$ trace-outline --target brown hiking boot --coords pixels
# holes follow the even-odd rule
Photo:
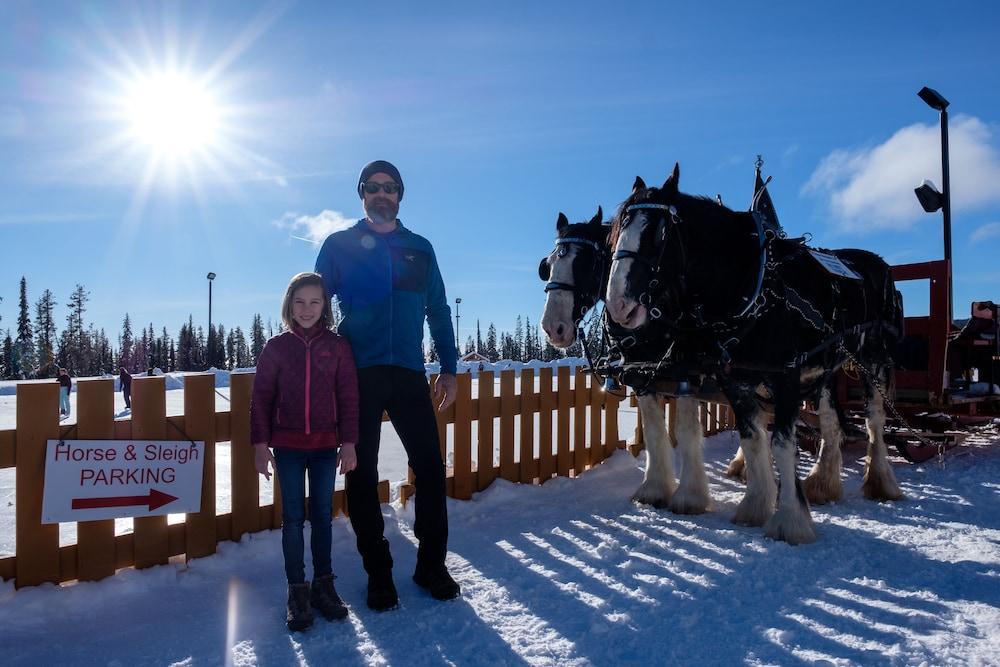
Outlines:
[[[413,575],[413,581],[426,590],[437,600],[450,600],[460,596],[460,586],[451,576],[443,564],[439,566],[428,568],[418,568]]]
[[[337,593],[333,583],[335,577],[331,574],[314,579],[312,583],[310,594],[310,600],[312,607],[316,608],[325,619],[329,621],[345,619],[348,614],[348,609]]]
[[[310,584],[308,582],[299,584],[289,584],[288,589],[287,616],[287,626],[290,631],[302,631],[310,627],[313,622],[313,615],[309,602]]]

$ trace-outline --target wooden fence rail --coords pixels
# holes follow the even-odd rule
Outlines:
[[[184,413],[167,417],[165,377],[134,377],[132,388],[132,413],[129,419],[115,420],[113,379],[83,379],[77,382],[77,425],[59,424],[57,382],[28,382],[17,386],[16,429],[0,431],[0,468],[16,467],[16,555],[0,559],[0,578],[14,578],[17,587],[53,582],[102,579],[125,567],[143,568],[166,563],[173,557],[197,558],[215,553],[219,541],[238,540],[244,534],[281,527],[281,495],[275,476],[273,502],[262,507],[250,440],[249,410],[254,373],[234,373],[231,377],[229,411],[215,411],[215,375],[195,374],[184,376]],[[459,374],[456,402],[437,417],[443,455],[448,462],[447,493],[454,498],[467,499],[499,477],[515,482],[540,484],[554,476],[578,475],[626,445],[617,432],[620,397],[603,392],[593,376],[562,366],[520,371],[520,391],[516,390],[515,370],[500,371],[498,396],[493,372],[480,372],[476,380],[479,396],[473,397],[471,374]],[[58,526],[41,524],[46,441],[50,439],[180,440],[189,438],[206,441],[201,511],[187,514],[182,523],[168,524],[167,516],[135,518],[133,532],[116,536],[114,520],[77,522],[77,543],[60,547]],[[217,515],[216,444],[230,442],[231,512]],[[729,407],[703,403],[702,414],[707,434],[729,427],[732,422]],[[334,493],[334,514],[347,512],[344,492]],[[399,490],[403,503],[413,494],[412,473]],[[632,450],[642,449],[642,424],[637,425]],[[379,488],[382,503],[389,500],[389,483],[382,479]]]

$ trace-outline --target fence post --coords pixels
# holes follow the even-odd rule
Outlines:
[[[93,581],[115,574],[116,564],[115,523],[114,519],[77,522],[77,578],[81,581]],[[77,392],[78,438],[82,440],[114,440],[114,379],[87,379],[76,382]]]
[[[599,463],[605,458],[602,440],[602,415],[604,408],[604,393],[600,379],[595,375],[589,374],[589,395],[590,406],[589,413],[590,425],[589,433],[590,433],[588,450],[589,454],[589,464],[591,468]]]
[[[215,554],[217,542],[216,519],[215,421],[215,375],[210,373],[184,376],[184,427],[188,437],[195,441],[204,440],[204,450],[200,512],[186,514],[186,560]]]
[[[496,477],[496,469],[494,465],[494,436],[493,423],[497,413],[496,401],[494,399],[494,375],[492,371],[484,371],[479,373],[478,410],[478,429],[477,480],[477,487],[480,491],[486,489]]]
[[[587,449],[586,434],[586,428],[588,396],[587,379],[588,374],[584,368],[579,366],[575,368],[574,387],[574,437],[573,442],[574,476],[579,476],[587,467],[589,457]]]
[[[514,457],[514,417],[517,405],[517,397],[515,393],[515,379],[513,370],[502,370],[501,375],[500,416],[500,477],[512,481],[517,481],[517,467]]]
[[[260,528],[258,473],[255,467],[253,447],[250,442],[250,409],[255,373],[239,373],[230,375],[231,427],[230,432],[231,487],[232,507],[231,513],[232,525],[231,539],[238,542],[244,533],[257,532]]]
[[[60,564],[58,524],[41,525],[41,521],[47,439],[59,439],[59,384],[55,381],[40,383],[19,383],[16,388],[16,471],[15,475],[16,517],[16,587],[32,586],[47,582],[60,583]]]
[[[539,370],[539,479],[541,483],[551,478],[556,471],[556,462],[552,448],[552,411],[555,405],[552,383],[552,367],[544,367]]]
[[[520,423],[519,452],[520,482],[531,484],[538,475],[538,467],[534,453],[534,415],[535,409],[534,370],[530,368],[522,368],[520,372]]]
[[[611,392],[605,392],[605,426],[604,457],[606,458],[612,455],[621,443],[618,427],[618,412],[621,401],[618,396]]]
[[[472,418],[471,373],[461,373],[456,376],[457,384],[457,394],[455,402],[453,472],[454,497],[460,499],[470,499],[473,489],[473,482],[471,466],[471,432]]]
[[[166,439],[165,376],[134,376],[132,384],[132,439],[140,441],[156,441]],[[168,518],[164,516],[140,517],[134,519],[134,550],[135,568],[140,569],[168,563],[169,557]]]
[[[570,369],[566,366],[560,366],[557,370],[557,412],[556,416],[557,424],[557,475],[568,477],[573,464],[570,446],[570,413],[572,394],[572,389],[570,385]]]

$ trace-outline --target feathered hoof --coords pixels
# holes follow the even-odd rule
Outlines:
[[[905,499],[905,496],[898,486],[891,469],[877,470],[869,467],[865,474],[862,487],[863,494],[867,499],[878,501],[896,501]]]
[[[672,497],[669,504],[669,510],[675,514],[688,515],[702,514],[708,511],[711,505],[711,499],[706,492],[689,492],[679,489]]]
[[[802,482],[802,487],[808,501],[812,504],[824,504],[842,499],[843,494],[843,487],[839,475],[832,479],[826,479],[816,471],[812,471]]]
[[[636,491],[631,498],[632,502],[651,506],[655,508],[660,509],[669,507],[672,498],[674,494],[674,488],[669,487],[665,488],[661,485],[652,484],[644,482]]]
[[[774,499],[760,496],[753,496],[746,494],[740,503],[737,508],[734,516],[732,522],[738,525],[758,527],[763,526],[774,513]]]
[[[743,457],[738,455],[732,459],[727,468],[725,474],[729,477],[738,479],[744,483],[746,483],[746,478],[745,461]]]
[[[816,534],[814,525],[808,510],[804,512],[796,508],[794,509],[779,509],[765,525],[764,531],[766,536],[776,540],[781,540],[793,545],[812,543],[816,541]]]

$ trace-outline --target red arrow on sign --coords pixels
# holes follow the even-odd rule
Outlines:
[[[73,499],[71,506],[74,510],[133,506],[140,505],[148,505],[148,512],[177,500],[176,497],[151,488],[149,495],[137,496],[103,497],[95,498]]]

